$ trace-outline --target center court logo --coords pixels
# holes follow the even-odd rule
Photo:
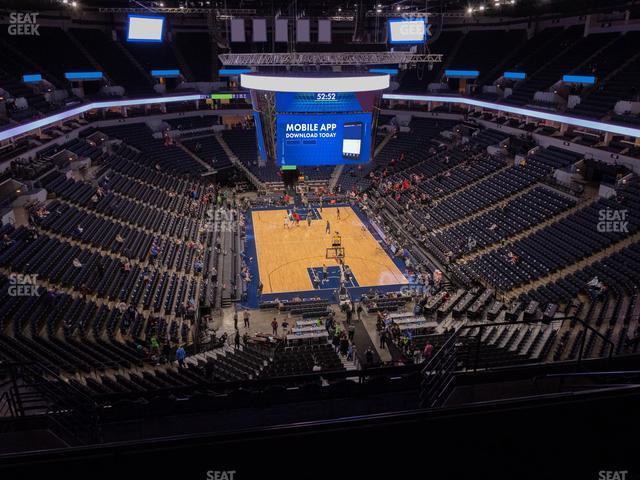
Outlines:
[[[11,274],[9,277],[10,284],[8,288],[8,295],[16,297],[26,297],[39,296],[37,281],[38,275],[36,274],[27,275],[19,274]]]
[[[37,23],[38,12],[10,12],[9,17],[8,34],[14,36],[40,36],[39,30],[39,26]]]
[[[608,208],[599,210],[598,216],[597,231],[601,233],[628,233],[628,209],[612,209]]]

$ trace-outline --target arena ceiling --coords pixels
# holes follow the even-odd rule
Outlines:
[[[589,12],[618,9],[631,6],[640,7],[640,0],[460,0],[77,0],[77,8],[138,8],[142,6],[153,9],[161,6],[175,8],[183,7],[204,8],[252,9],[259,15],[267,15],[277,13],[287,14],[292,11],[309,16],[335,15],[339,12],[353,12],[356,8],[378,13],[396,12],[407,14],[417,11],[421,12],[438,13],[468,12],[470,7],[475,9],[474,15],[495,16],[523,17],[554,13],[567,14],[583,14]],[[2,0],[0,4],[6,9],[43,10],[69,8],[70,0],[64,5],[62,0]],[[485,8],[481,11],[477,11],[480,6]]]

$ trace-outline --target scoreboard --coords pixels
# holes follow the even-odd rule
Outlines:
[[[326,165],[346,163],[365,163],[371,160],[371,139],[373,95],[337,92],[322,92],[300,93],[283,92],[276,94],[277,126],[277,164],[282,165]]]
[[[376,127],[381,90],[345,91],[334,90],[293,92],[289,91],[268,91],[252,89],[251,94],[260,156],[265,160],[272,160],[279,166],[312,166],[367,163],[372,159],[374,143],[372,140]],[[327,79],[327,86],[338,85],[334,78]],[[306,78],[300,78],[300,88],[304,87]]]

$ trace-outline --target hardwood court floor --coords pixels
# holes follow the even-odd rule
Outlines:
[[[339,265],[334,259],[326,259],[326,249],[331,246],[332,237],[336,230],[341,234],[342,244],[345,249],[345,264],[350,267],[360,287],[382,286],[409,283],[405,277],[365,227],[355,212],[349,207],[340,207],[341,219],[337,219],[336,207],[325,207],[321,214],[322,220],[312,220],[310,228],[305,221],[301,221],[299,226],[284,227],[285,210],[257,210],[252,212],[259,272],[264,294],[313,290],[313,285],[306,268]],[[330,222],[331,234],[326,234],[326,220]]]

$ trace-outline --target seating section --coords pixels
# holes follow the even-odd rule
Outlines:
[[[419,66],[415,69],[408,69],[402,76],[400,82],[400,91],[408,93],[426,93],[428,84],[439,81],[439,77],[442,73],[441,65],[435,64],[431,70],[423,66]],[[436,54],[442,54],[446,57],[461,40],[463,36],[462,32],[456,31],[443,31],[434,42],[429,44],[430,52]]]
[[[176,32],[174,39],[175,44],[183,56],[190,70],[193,77],[191,80],[203,82],[212,80],[212,75],[217,69],[212,65],[211,42],[209,34],[205,32]]]
[[[619,200],[601,199],[554,223],[512,244],[478,257],[465,264],[453,268],[466,280],[477,280],[503,291],[507,291],[549,275],[596,253],[636,232],[640,225],[640,191],[637,186],[631,186],[620,193]],[[600,212],[616,211],[625,210],[628,216],[626,231],[604,231],[601,227]]]
[[[467,33],[453,58],[447,60],[450,69],[469,70],[478,70],[482,76],[486,75],[497,67],[499,67],[515,48],[521,43],[525,41],[526,36],[524,30],[479,30]]]
[[[374,182],[379,183],[395,172],[410,168],[423,168],[426,174],[435,174],[455,163],[457,159],[449,155],[441,154],[436,159],[436,154],[445,147],[444,138],[440,136],[441,132],[454,126],[455,122],[444,120],[437,120],[425,119],[417,117],[412,119],[409,126],[410,132],[397,131],[393,136],[382,148],[373,161],[366,165],[355,167],[345,166],[338,181],[343,191],[364,191]],[[434,162],[428,159],[434,156]]]
[[[220,144],[215,136],[209,135],[207,136],[201,136],[191,139],[183,139],[182,142],[187,149],[217,170],[221,170],[227,168],[232,167],[233,164]]]
[[[161,171],[170,171],[174,173],[197,175],[206,171],[206,168],[182,149],[175,145],[166,145],[162,139],[154,138],[150,129],[143,124],[130,124],[123,126],[106,127],[101,129],[105,134],[121,139],[126,143],[143,153],[138,157],[137,161],[141,163]]]
[[[118,85],[124,87],[128,95],[144,94],[148,94],[152,93],[150,79],[140,71],[132,61],[106,33],[100,30],[95,29],[77,28],[71,28],[70,32],[83,46],[96,61],[105,71],[112,85]]]
[[[462,255],[468,254],[499,242],[503,238],[514,236],[574,206],[576,201],[567,196],[544,187],[538,187],[508,202],[504,206],[491,210],[470,220],[438,232],[434,232],[427,239],[433,246],[441,260],[445,259],[448,253],[451,258],[456,258]]]
[[[636,51],[636,46],[640,38],[639,32],[629,32],[620,36],[618,40],[602,51],[593,61],[593,67],[595,71],[590,73],[596,75],[597,83],[595,87],[581,95],[581,102],[572,110],[577,114],[595,118],[600,118],[610,112],[619,100],[632,100],[633,92],[630,86],[640,74],[640,59],[627,61],[634,56]],[[630,123],[628,119],[624,119],[625,122]]]
[[[329,343],[315,345],[286,347],[283,352],[277,352],[271,364],[264,371],[263,375],[268,376],[283,376],[300,375],[313,373],[314,364],[320,366],[322,372],[332,372],[346,369],[345,368],[333,347]]]
[[[507,104],[523,105],[531,102],[536,91],[546,90],[555,83],[561,80],[563,75],[579,67],[591,57],[595,51],[615,39],[618,34],[612,33],[596,34],[582,37],[583,26],[569,27],[558,41],[563,48],[561,53],[549,60],[549,54],[547,50],[545,58],[542,51],[540,58],[543,68],[537,71],[528,68],[524,70],[529,74],[527,79],[517,84],[511,96],[506,99]]]
[[[17,36],[10,35],[6,29],[1,29],[0,38],[10,46],[12,50],[19,52],[22,56],[27,58],[43,69],[42,76],[60,88],[68,85],[64,75],[65,72],[95,70],[90,61],[76,46],[66,32],[61,29],[39,25],[39,35]],[[23,71],[20,75],[27,73]]]
[[[169,42],[154,43],[122,42],[121,44],[126,48],[139,64],[146,73],[156,69],[180,69],[180,64]],[[119,32],[119,38],[124,38],[126,34]]]

